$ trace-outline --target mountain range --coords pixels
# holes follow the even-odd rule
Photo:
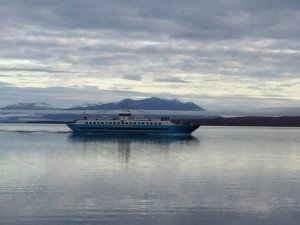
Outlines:
[[[72,110],[116,110],[125,109],[146,110],[166,110],[189,111],[203,111],[204,109],[191,102],[184,103],[179,101],[179,100],[174,99],[172,100],[168,100],[155,97],[151,97],[153,98],[149,98],[138,100],[128,99],[124,99],[118,102],[102,104],[88,106],[78,107],[69,108]]]
[[[138,100],[128,99],[124,99],[118,102],[108,103],[100,104],[102,103],[87,103],[81,106],[77,106],[66,109],[68,110],[120,110],[124,109],[143,110],[163,110],[186,111],[204,111],[204,109],[195,104],[191,102],[184,103],[176,99],[170,100],[154,97],[149,98]],[[9,105],[4,107],[0,109],[5,110],[38,110],[57,109],[46,103],[17,103],[19,104]]]
[[[43,103],[21,103],[9,105],[4,107],[0,108],[2,110],[45,110],[56,109],[49,104],[45,103],[41,102]]]

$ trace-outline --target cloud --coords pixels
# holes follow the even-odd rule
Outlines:
[[[300,99],[299,88],[300,32],[298,28],[300,24],[300,2],[292,0],[239,1],[221,0],[216,1],[200,0],[178,1],[180,0],[151,1],[129,0],[119,1],[89,0],[85,1],[75,0],[47,0],[43,1],[31,0],[26,1],[18,0],[13,1],[3,0],[0,6],[0,71],[5,72],[0,78],[2,83],[11,84],[17,88],[23,87],[29,92],[29,88],[46,88],[42,90],[60,87],[64,91],[74,94],[67,100],[72,101],[77,99],[78,95],[69,89],[75,86],[82,88],[80,94],[88,99],[97,99],[98,92],[88,91],[90,86],[103,90],[122,90],[126,96],[146,95],[151,96],[159,94],[189,99],[194,100],[192,96],[240,96],[251,99],[256,98],[261,99],[265,96],[284,98],[288,102]],[[15,101],[14,97],[7,95],[8,101]],[[54,95],[59,103],[61,97]],[[112,95],[116,97],[116,93],[107,91]],[[37,98],[28,94],[28,98]],[[261,100],[265,104],[269,104],[265,101]],[[237,104],[243,104],[241,100]]]
[[[189,83],[191,82],[182,79],[171,77],[169,78],[162,78],[154,79],[155,82],[159,82],[174,83]]]
[[[131,74],[127,74],[129,75],[124,75],[122,78],[135,81],[141,81],[142,79],[143,78],[139,75]]]
[[[11,84],[4,82],[2,82],[0,81],[0,86],[6,86]],[[1,78],[1,74],[0,76]]]
[[[31,68],[0,68],[0,71],[18,72],[36,72],[51,73],[49,74],[54,73],[69,73],[69,71],[63,71],[48,69]]]
[[[197,39],[201,38],[206,39],[214,38],[219,39],[249,37],[270,37],[274,38],[291,37],[296,38],[300,35],[295,28],[299,25],[299,12],[300,4],[293,0],[284,1],[278,0],[267,0],[263,2],[256,0],[250,2],[244,1],[237,1],[233,2],[228,0],[210,1],[189,0],[184,2],[171,0],[167,0],[163,2],[156,0],[150,2],[146,1],[131,0],[123,1],[103,1],[89,0],[83,2],[79,0],[68,1],[48,0],[41,2],[34,0],[23,1],[18,0],[16,1],[2,1],[1,13],[4,19],[2,23],[9,22],[13,25],[15,22],[33,26],[45,27],[52,30],[69,29],[108,30],[108,31],[148,33],[156,35],[161,34],[171,37],[190,38]]]
[[[1,82],[0,87],[1,96],[0,107],[12,104],[27,102],[45,102],[55,106],[63,107],[67,107],[84,103],[88,101],[92,103],[95,102],[102,102],[119,101],[120,99],[132,97],[137,98],[146,97],[150,97],[147,93],[119,90],[110,90],[100,89],[97,87],[90,86],[88,87],[49,87],[45,88],[29,87],[23,88],[10,85],[9,86],[5,83]]]

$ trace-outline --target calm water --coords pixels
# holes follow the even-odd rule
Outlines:
[[[0,124],[0,224],[11,225],[78,224],[196,224],[245,225],[249,224],[292,225],[300,224],[300,128],[257,128],[235,127],[202,127],[191,137],[137,136],[78,136],[71,133],[62,125],[26,125]]]

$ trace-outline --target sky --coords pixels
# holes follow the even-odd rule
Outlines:
[[[300,107],[300,0],[290,0],[154,0],[63,0],[0,0],[0,106],[22,102],[45,102],[57,106],[71,106],[83,103],[116,101],[126,98],[140,99],[153,96],[171,99],[175,98],[185,102],[191,101],[209,110],[226,109],[248,109],[270,107]]]

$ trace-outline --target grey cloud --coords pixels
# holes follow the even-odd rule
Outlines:
[[[63,71],[57,70],[47,69],[31,68],[0,68],[0,71],[7,71],[18,72],[22,71],[27,72],[36,72],[53,73],[69,73],[69,71]]]
[[[292,1],[267,0],[262,2],[258,0],[250,1],[236,1],[234,2],[226,0],[212,1],[201,1],[197,0],[181,1],[168,0],[164,1],[94,1],[78,1],[80,0],[66,1],[51,0],[39,2],[34,0],[28,1],[20,1],[5,1],[1,8],[2,14],[6,19],[3,23],[9,21],[14,21],[46,27],[53,29],[60,29],[64,28],[77,29],[114,30],[120,32],[134,32],[162,34],[173,37],[201,39],[214,38],[216,39],[250,37],[271,37],[280,38],[287,37],[298,38],[299,32],[295,28],[299,27],[299,3]]]
[[[213,112],[216,114],[227,116],[245,116],[258,115],[263,112],[262,108],[271,107],[300,107],[300,100],[287,98],[278,95],[274,96],[269,95],[258,97],[254,97],[242,95],[237,95],[215,96],[211,95],[207,94],[208,95],[201,95],[181,96],[182,99],[190,99],[206,109],[211,112]],[[266,114],[265,116],[271,116],[270,112],[268,115]],[[253,113],[256,112],[256,114]]]
[[[150,97],[152,96],[146,93],[130,91],[118,90],[101,90],[96,87],[91,86],[83,87],[76,87],[76,86],[65,88],[67,87],[52,87],[44,88],[28,87],[24,88],[16,87],[11,85],[9,86],[5,83],[1,82],[0,85],[1,100],[0,101],[0,107],[12,104],[23,102],[45,102],[49,103],[54,106],[66,107],[78,104],[85,103],[87,99],[91,102],[102,102],[117,101],[124,98],[135,97]]]
[[[0,81],[0,86],[2,86],[11,85],[8,83]],[[1,76],[1,75],[0,74],[0,76]]]
[[[163,82],[178,83],[189,83],[191,82],[182,79],[171,77],[169,78],[162,78],[154,79],[155,82]]]
[[[24,1],[20,0],[1,2],[0,15],[0,64],[0,68],[9,75],[2,76],[4,82],[18,82],[19,78],[7,81],[6,77],[17,78],[21,72],[29,76],[40,74],[36,78],[45,78],[45,85],[69,86],[79,77],[89,84],[89,79],[106,78],[125,78],[130,85],[111,84],[111,89],[120,88],[125,96],[144,96],[149,94],[126,91],[135,89],[136,81],[152,80],[158,82],[170,82],[167,87],[184,86],[188,92],[190,85],[197,86],[200,80],[214,83],[217,91],[223,87],[221,77],[238,78],[249,80],[248,89],[260,91],[265,96],[277,90],[281,96],[284,88],[290,88],[286,84],[285,79],[299,79],[300,46],[299,41],[300,1],[290,0],[255,0],[251,1],[241,0],[234,1],[228,0],[209,1],[199,0],[190,0],[184,1],[174,0],[158,1],[128,0],[114,1],[48,0],[42,1],[32,0]],[[86,89],[78,89],[83,98],[95,98],[99,92]],[[165,89],[166,93],[161,93],[162,96],[171,96],[172,89]],[[34,91],[43,90],[40,94],[45,97],[48,89],[33,89]],[[263,84],[272,79],[277,85]],[[56,73],[61,80],[51,80]],[[243,97],[235,103],[242,104]],[[110,95],[117,96],[117,89]],[[70,94],[68,101],[73,101]],[[26,95],[30,90],[24,89]],[[34,98],[38,95],[27,95]],[[70,93],[76,94],[71,88]],[[186,96],[187,100],[194,97]],[[6,66],[6,61],[12,65]],[[53,94],[57,99],[61,97]]]
[[[133,74],[127,74],[129,75],[124,75],[123,78],[129,80],[137,81],[141,81],[142,79],[143,78],[139,75]]]

